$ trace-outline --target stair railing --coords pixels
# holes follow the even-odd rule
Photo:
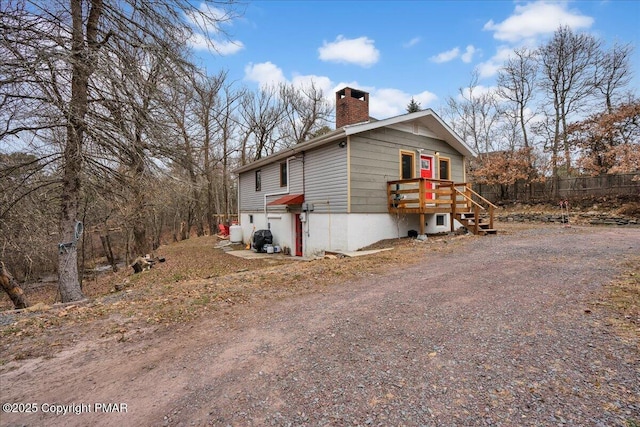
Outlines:
[[[487,209],[475,200],[474,201],[474,196],[488,206],[489,220],[489,228],[494,229],[494,210],[498,207],[473,190],[468,184],[464,183],[465,184],[456,184],[454,188],[456,195],[460,195],[467,201],[467,205],[471,204],[474,208],[475,223],[474,228],[474,234],[477,234],[478,228],[480,210],[486,211]],[[465,190],[461,191],[456,187],[464,186]]]

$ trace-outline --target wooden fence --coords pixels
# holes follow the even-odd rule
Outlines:
[[[539,201],[562,199],[577,199],[585,197],[614,196],[631,195],[640,197],[640,173],[638,174],[622,174],[564,178],[554,181],[549,179],[545,182],[535,182],[530,184],[526,182],[521,182],[508,186],[476,184],[473,189],[487,199],[495,203],[502,200]]]

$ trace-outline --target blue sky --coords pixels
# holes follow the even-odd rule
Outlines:
[[[194,42],[194,53],[198,62],[213,75],[222,69],[227,70],[231,79],[252,89],[263,85],[285,81],[299,83],[313,79],[332,100],[334,91],[347,85],[370,92],[371,116],[383,118],[402,113],[412,96],[424,107],[439,110],[449,96],[456,96],[458,89],[469,84],[474,68],[480,74],[479,86],[490,87],[494,85],[497,70],[514,48],[524,46],[535,47],[547,40],[560,25],[568,25],[577,32],[588,32],[598,37],[609,47],[615,42],[633,44],[635,49],[630,62],[634,77],[632,82],[637,91],[640,86],[640,1],[630,0],[553,2],[546,1],[262,1],[246,2],[242,7],[244,14],[223,26],[232,42],[222,41],[221,35],[211,34],[211,38],[219,40],[217,53],[209,51],[203,43]]]

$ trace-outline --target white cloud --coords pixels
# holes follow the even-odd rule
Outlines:
[[[380,119],[391,117],[402,113],[410,99],[410,95],[398,89],[386,88],[375,90],[375,93],[370,94],[370,116]]]
[[[437,95],[431,92],[427,91],[423,91],[423,92],[417,94],[413,96],[414,99],[418,102],[419,102],[422,109],[428,108],[429,105],[433,103],[438,99]],[[407,103],[408,104],[409,100]],[[406,104],[405,107],[406,109]]]
[[[483,96],[487,95],[491,95],[497,98],[496,87],[494,86],[489,86],[477,85],[473,87],[473,93],[471,93],[469,88],[463,88],[461,93],[458,94],[457,97],[460,100],[468,100],[472,98],[477,99]]]
[[[409,41],[405,43],[403,43],[403,47],[405,48],[409,48],[416,45],[417,44],[421,41],[421,38],[419,37],[414,37]]]
[[[250,81],[258,83],[261,88],[275,86],[281,83],[290,83],[297,88],[308,88],[313,81],[315,87],[322,90],[327,100],[332,100],[336,90],[332,82],[327,76],[307,75],[294,74],[290,81],[285,76],[281,68],[269,61],[255,64],[251,63],[245,66],[245,74],[244,79]]]
[[[346,39],[343,35],[339,35],[334,42],[323,42],[323,46],[318,49],[320,60],[325,61],[343,63],[349,63],[359,65],[363,67],[369,67],[378,62],[381,53],[375,48],[374,41],[366,37],[361,37],[353,39]]]
[[[232,41],[230,40],[218,41],[214,39],[209,39],[200,33],[194,33],[189,40],[189,44],[196,50],[208,50],[223,56],[234,54],[243,49],[244,49],[244,44],[240,41]]]
[[[568,3],[561,2],[541,1],[516,5],[514,13],[502,22],[496,23],[492,20],[488,21],[484,26],[483,30],[493,31],[495,39],[511,42],[517,42],[524,39],[534,38],[540,35],[550,34],[554,32],[559,26],[566,25],[573,29],[578,29],[589,28],[594,22],[593,18],[568,9]]]
[[[220,8],[215,7],[208,3],[203,2],[200,5],[197,12],[192,10],[185,12],[186,19],[190,23],[192,27],[198,28],[200,31],[210,33],[217,33],[220,31],[219,26],[222,24],[230,24],[234,15]]]
[[[244,49],[244,44],[240,41],[235,40],[233,41],[228,41],[218,42],[214,41],[213,43],[215,51],[224,56],[234,54],[243,49]]]
[[[234,54],[243,49],[244,45],[241,41],[225,39],[223,34],[221,36],[220,25],[225,24],[231,24],[233,15],[224,10],[203,2],[201,3],[197,12],[192,11],[185,13],[186,19],[190,23],[193,33],[187,42],[196,50],[208,50],[223,56]]]
[[[478,51],[477,50],[473,45],[468,45],[466,48],[465,53],[461,55],[461,60],[465,63],[470,63],[473,59],[474,54]]]
[[[437,100],[437,96],[431,92],[427,91],[412,95],[398,89],[388,88],[370,90],[370,115],[375,118],[382,119],[399,115],[406,113],[406,108],[412,97],[420,104],[422,109],[428,108],[428,105]]]
[[[245,68],[245,80],[256,82],[262,87],[273,86],[286,81],[286,79],[281,69],[277,66],[269,61],[257,64],[249,63]]]
[[[461,51],[459,47],[456,47],[447,51],[442,52],[436,55],[429,58],[432,62],[438,63],[442,63],[449,62],[459,57],[464,63],[469,63],[473,60],[473,56],[480,51],[472,45],[468,45],[465,49],[465,52],[461,54]]]
[[[497,62],[492,59],[481,63],[477,65],[476,69],[478,72],[478,76],[480,79],[493,77],[497,74],[502,67],[502,64]]]
[[[290,83],[299,88],[308,87],[312,80],[316,87],[322,89],[326,99],[333,105],[335,93],[346,87],[355,88],[369,93],[370,111],[370,116],[380,119],[396,116],[406,113],[406,108],[412,97],[420,104],[423,109],[434,103],[438,98],[433,92],[425,91],[415,94],[410,94],[398,89],[390,88],[377,88],[361,84],[356,81],[333,83],[329,77],[314,75],[294,75],[290,81],[286,79],[282,70],[270,61],[257,64],[248,64],[245,68],[245,80],[257,82],[262,87],[272,86],[284,82]]]
[[[188,42],[194,49],[199,50],[205,50],[209,49],[209,42],[207,38],[203,35],[199,33],[196,33],[192,34],[188,41]]]
[[[480,78],[487,78],[495,76],[503,66],[506,61],[511,58],[514,53],[513,48],[507,45],[503,45],[498,47],[495,55],[488,60],[479,64],[476,68],[478,72]]]
[[[448,51],[442,52],[430,58],[431,61],[437,63],[443,63],[448,62],[458,57],[460,53],[460,49],[457,47],[454,48]]]
[[[332,100],[334,95],[333,84],[329,78],[325,76],[309,75],[293,75],[295,76],[290,80],[294,87],[301,88],[308,88],[312,83],[318,89],[322,90],[325,98]]]

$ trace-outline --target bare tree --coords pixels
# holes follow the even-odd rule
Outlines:
[[[600,44],[596,38],[588,34],[576,34],[568,27],[564,26],[556,30],[552,39],[538,50],[541,71],[543,76],[539,82],[553,110],[553,123],[554,129],[551,147],[552,175],[556,180],[559,176],[559,156],[564,149],[564,161],[567,174],[571,172],[571,149],[566,133],[568,120],[575,114],[583,110],[586,106],[595,89],[593,78],[595,67],[595,61]]]
[[[8,270],[12,271],[18,280],[22,281],[31,279],[52,270],[56,263],[56,254],[54,247],[52,234],[57,230],[55,217],[59,203],[59,176],[52,166],[57,160],[57,155],[40,158],[34,155],[19,152],[0,154],[0,258],[6,262]]]
[[[469,86],[459,89],[459,94],[457,98],[449,97],[447,101],[448,109],[452,119],[451,123],[455,131],[461,135],[463,139],[472,145],[478,153],[486,153],[497,149],[494,145],[500,117],[495,94],[491,91],[482,92],[478,86],[478,73],[474,70]]]
[[[217,204],[218,208],[216,212],[224,214],[224,220],[228,222],[230,213],[235,209],[231,202],[235,193],[232,192],[232,182],[230,174],[230,168],[234,163],[234,156],[241,149],[234,144],[234,134],[237,127],[237,121],[235,112],[238,107],[238,103],[245,96],[245,90],[234,90],[231,84],[225,84],[222,90],[222,95],[218,98],[216,108],[217,114],[214,115],[218,130],[217,140],[219,145],[222,168],[218,183],[216,183],[213,173],[213,164],[208,170],[209,174],[208,185],[211,192],[217,194],[221,193],[221,201]],[[220,191],[214,192],[213,188],[217,185]],[[214,196],[213,193],[210,202],[210,211]]]
[[[506,127],[513,130],[508,134],[513,140],[513,150],[520,146],[515,139],[521,136],[523,152],[527,157],[528,163],[526,170],[529,182],[533,179],[536,173],[534,166],[534,156],[529,137],[528,126],[533,116],[529,109],[535,94],[537,70],[537,61],[535,53],[525,48],[514,50],[514,56],[508,60],[498,74],[497,83],[498,87],[497,94],[510,105],[505,108],[505,114],[509,117]],[[520,129],[516,133],[516,127]]]
[[[311,81],[310,85],[297,88],[292,84],[284,83],[280,85],[279,91],[284,111],[284,120],[281,127],[281,135],[287,144],[297,144],[312,138],[319,129],[328,124],[328,120],[332,112],[332,107],[325,97],[323,91],[316,86],[315,82]]]
[[[242,99],[240,106],[240,115],[242,122],[242,157],[251,160],[256,160],[274,153],[277,149],[281,147],[280,143],[282,142],[277,130],[282,121],[284,113],[284,107],[275,89],[271,88],[263,88],[256,94],[252,92],[246,92]]]
[[[58,265],[60,295],[64,302],[78,300],[84,298],[79,279],[77,245],[81,228],[79,224],[79,205],[87,154],[87,137],[97,125],[90,111],[96,99],[95,88],[101,87],[96,70],[113,59],[113,53],[119,44],[139,46],[155,46],[168,53],[183,51],[191,29],[186,20],[204,27],[217,28],[221,20],[231,19],[231,14],[208,14],[188,0],[132,1],[98,0],[52,0],[47,2],[23,0],[9,0],[0,4],[0,21],[2,26],[1,51],[3,59],[1,84],[2,90],[3,117],[7,124],[0,132],[0,139],[28,134],[40,139],[47,138],[50,145],[58,145],[61,155],[60,239]],[[65,130],[65,138],[58,138],[60,128]]]
[[[594,85],[599,92],[604,96],[606,109],[609,114],[613,114],[614,104],[620,99],[616,99],[617,92],[626,87],[629,83],[631,79],[631,72],[629,60],[634,48],[629,44],[623,45],[615,44],[610,51],[598,51],[595,64],[596,68]]]
[[[13,277],[6,268],[4,262],[0,261],[0,287],[5,291],[12,301],[14,305],[15,309],[20,309],[27,308],[29,304],[26,298],[22,289],[18,285]]]
[[[514,50],[514,57],[508,60],[498,74],[497,82],[498,88],[497,92],[500,97],[510,102],[513,106],[513,115],[520,127],[524,147],[529,148],[530,144],[528,134],[528,123],[533,115],[526,111],[530,106],[535,94],[537,67],[537,63],[535,53],[525,48]]]
[[[113,175],[119,186],[116,192],[122,206],[121,211],[124,215],[124,225],[132,241],[130,249],[125,256],[134,258],[150,252],[151,244],[147,231],[149,227],[147,219],[149,198],[147,192],[151,180],[150,167],[151,156],[159,152],[164,152],[163,140],[167,125],[160,104],[161,88],[170,84],[176,80],[173,70],[174,63],[171,58],[180,58],[178,53],[168,56],[152,49],[148,50],[118,42],[119,48],[111,55],[113,60],[101,68],[103,86],[97,87],[96,107],[93,113],[99,117],[100,127],[93,128],[90,134],[91,141],[96,150],[106,158],[112,159],[118,164],[118,168],[108,168],[107,172]],[[91,170],[100,166],[94,161],[98,156],[90,156],[88,160]]]

